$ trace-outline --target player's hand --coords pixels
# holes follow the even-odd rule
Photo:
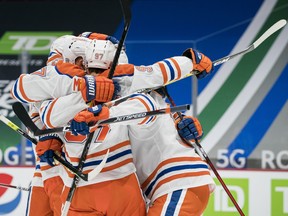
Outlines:
[[[198,71],[199,73],[196,75],[198,79],[200,79],[204,78],[212,72],[214,68],[212,61],[206,56],[203,54],[191,48],[189,48],[184,51],[182,55],[187,57],[191,59],[193,63],[193,69],[194,71]]]
[[[87,102],[89,102],[93,100],[95,100],[98,102],[107,102],[112,100],[114,93],[115,88],[112,80],[104,77],[102,76],[98,76],[86,75],[82,78],[79,78],[81,83],[80,84],[80,88],[83,99]]]
[[[53,157],[53,153],[61,153],[62,149],[62,142],[59,137],[55,134],[48,134],[50,135],[46,135],[39,138],[39,141],[36,146],[36,153],[39,157],[41,162],[46,162],[51,166],[55,166],[54,158]]]
[[[188,116],[183,116],[185,117],[181,120],[176,121],[176,126],[178,130],[179,135],[183,138],[190,141],[195,142],[195,139],[199,139],[198,140],[203,136],[203,132],[202,127],[200,123],[197,118],[192,117]]]
[[[78,113],[71,122],[71,123],[70,127],[73,134],[73,135],[77,136],[78,134],[85,135],[89,134],[90,133],[89,128],[89,124],[95,124],[98,122],[97,121],[109,118],[109,108],[104,106],[103,107],[100,105],[98,105]]]

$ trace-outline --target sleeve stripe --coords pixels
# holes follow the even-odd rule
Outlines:
[[[14,89],[13,93],[14,97],[21,101],[23,103],[36,102],[36,101],[29,99],[26,95],[22,84],[22,80],[24,75],[25,74],[20,75],[19,79],[17,79],[15,85],[14,84]]]
[[[150,98],[143,94],[133,94],[131,99],[138,99],[142,97],[149,103],[152,108],[152,110],[155,110],[155,107],[153,103],[150,99]],[[143,98],[142,100],[144,101]],[[149,111],[151,110],[146,110]]]
[[[168,60],[164,60],[164,61],[167,65],[168,66],[170,71],[170,75],[171,79],[169,80],[174,80],[175,78],[175,71],[171,64]]]
[[[53,109],[53,107],[58,99],[57,99],[52,102],[48,102],[50,103],[46,106],[42,116],[42,122],[44,122],[47,127],[50,128],[54,128],[54,127],[51,122],[50,120],[51,116],[51,113]]]
[[[140,101],[145,107],[147,111],[150,111],[151,110],[149,106],[145,101],[146,100],[141,99],[143,98],[138,97],[136,98],[132,98],[133,101],[135,99]],[[146,117],[138,124],[144,124],[149,118],[150,117]]]
[[[171,58],[170,59],[173,63],[176,68],[177,72],[177,75],[176,80],[180,79],[181,75],[181,71],[180,67],[178,63],[175,59]]]
[[[45,119],[44,121],[46,113],[48,107],[51,102],[51,100],[46,106],[41,117],[43,123],[45,124]],[[42,108],[41,107],[41,109],[42,109]]]
[[[156,116],[150,116],[150,117],[145,124],[148,124],[151,120],[152,122],[152,119]],[[148,117],[147,116],[147,118],[148,118]]]
[[[163,63],[159,62],[158,64],[159,64],[161,72],[162,72],[163,78],[163,82],[164,84],[168,82],[168,78],[166,69]]]
[[[150,98],[143,94],[135,94],[134,93],[133,98],[129,99],[132,100],[136,100],[134,99],[138,100],[145,106],[147,111],[155,110],[155,106],[154,105],[150,99]],[[150,123],[149,122],[154,120],[153,117],[154,116],[149,116],[145,118],[139,123],[138,123],[139,125],[144,124]]]
[[[22,102],[23,103],[27,103],[27,102],[23,100],[20,96],[17,91],[18,79],[17,79],[13,87],[13,92],[11,87],[11,93],[13,97],[14,98]]]

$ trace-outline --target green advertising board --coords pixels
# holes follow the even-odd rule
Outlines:
[[[6,54],[13,55],[21,53],[24,50],[29,52],[29,54],[38,55],[48,55],[51,44],[55,39],[63,35],[70,35],[73,33],[71,32],[22,32],[14,31],[12,32],[8,31],[10,32],[5,32],[5,33],[2,37],[0,43],[0,54]]]

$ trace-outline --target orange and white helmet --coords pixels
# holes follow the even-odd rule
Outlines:
[[[64,62],[68,62],[74,64],[75,64],[75,62],[76,58],[81,57],[84,59],[85,57],[85,52],[86,48],[89,44],[91,41],[90,39],[82,37],[74,37],[72,38],[67,38],[67,40],[64,46],[63,53],[62,52]]]
[[[117,44],[113,44],[111,41],[107,40],[92,40],[87,47],[85,53],[85,64],[86,68],[93,68],[108,69],[111,67],[117,48]],[[124,50],[122,50],[119,58],[118,62],[123,64],[128,63],[128,59],[126,54]]]

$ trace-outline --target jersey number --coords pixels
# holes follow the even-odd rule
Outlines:
[[[105,125],[107,126],[100,127],[95,130],[94,136],[95,138],[93,142],[95,143],[99,142],[103,142],[105,139],[110,130],[110,126],[109,125]],[[64,137],[66,141],[66,142],[73,143],[84,143],[87,139],[87,135],[82,135],[74,136],[70,131],[66,131],[68,132],[65,132]]]

